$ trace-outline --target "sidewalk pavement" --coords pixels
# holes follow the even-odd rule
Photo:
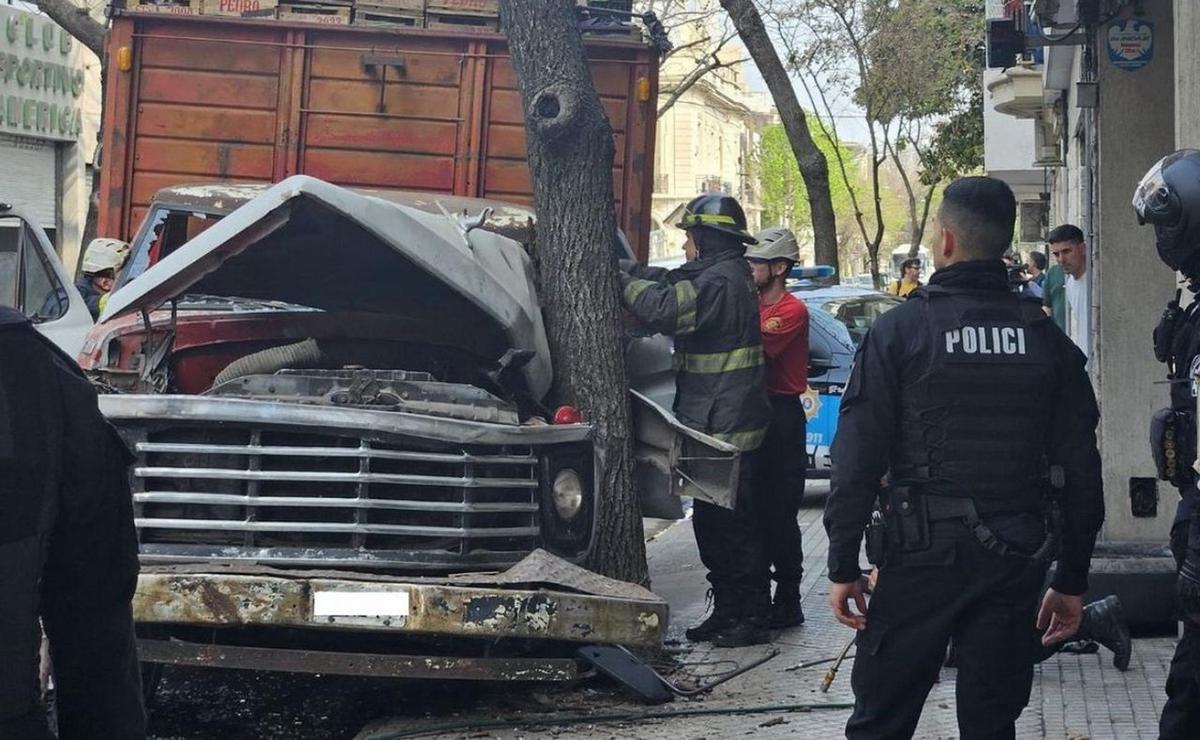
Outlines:
[[[798,669],[799,664],[837,655],[850,637],[850,631],[835,621],[826,605],[828,590],[825,563],[827,541],[821,522],[822,497],[814,497],[801,512],[806,570],[802,588],[807,623],[781,633],[772,644],[731,650],[687,643],[682,631],[704,615],[706,581],[696,553],[690,519],[656,533],[647,544],[653,588],[672,605],[668,647],[679,651],[676,679],[723,674],[778,649],[778,656],[696,699],[677,699],[671,704],[650,708],[620,696],[587,690],[542,693],[523,689],[508,697],[507,709],[524,705],[526,710],[513,713],[500,706],[487,707],[459,720],[517,717],[545,723],[519,729],[443,733],[424,737],[465,738],[622,738],[690,740],[742,737],[767,738],[833,738],[842,736],[848,709],[818,709],[808,712],[744,713],[747,708],[814,703],[853,703],[850,681],[851,660],[846,662],[828,694],[818,690],[828,664]],[[1058,655],[1037,666],[1030,704],[1016,725],[1018,738],[1078,738],[1126,740],[1157,738],[1157,723],[1165,696],[1163,689],[1175,642],[1172,638],[1136,639],[1130,671],[1122,673],[1113,668],[1107,649],[1091,655]],[[954,703],[955,669],[943,669],[940,681],[930,693],[916,736],[920,738],[957,738]],[[554,715],[675,711],[727,710],[731,713],[609,723],[554,725]],[[409,720],[401,724],[375,725],[358,736],[365,739],[402,728],[410,732],[422,726]],[[445,718],[429,725],[446,727]]]

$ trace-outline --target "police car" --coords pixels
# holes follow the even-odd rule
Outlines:
[[[832,267],[794,267],[788,287],[791,293],[806,303],[810,318],[809,388],[803,399],[808,419],[805,447],[809,459],[808,478],[828,478],[830,474],[829,449],[835,433],[842,392],[849,377],[857,347],[874,321],[885,312],[902,303],[900,299],[869,288],[847,285],[829,285],[824,282],[833,275]]]

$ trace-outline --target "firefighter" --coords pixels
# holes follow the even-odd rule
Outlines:
[[[1193,299],[1186,309],[1179,308],[1179,291],[1166,309],[1153,335],[1156,358],[1167,365],[1170,381],[1170,407],[1154,414],[1151,432],[1152,450],[1160,478],[1171,481],[1182,495],[1170,533],[1170,545],[1178,566],[1176,596],[1184,626],[1166,682],[1167,699],[1160,722],[1160,737],[1166,740],[1200,737],[1200,501],[1194,464],[1196,459],[1197,375],[1200,370],[1200,302]],[[1182,274],[1192,295],[1200,293],[1200,151],[1180,150],[1162,159],[1146,173],[1134,194],[1133,203],[1140,224],[1153,224],[1159,257],[1169,268]]]
[[[113,289],[117,274],[125,264],[130,251],[129,244],[116,239],[100,238],[90,242],[83,256],[81,267],[81,275],[76,282],[76,287],[84,299],[93,319],[97,319],[102,311],[108,295]]]
[[[938,272],[906,302],[880,317],[863,340],[842,399],[838,433],[832,448],[832,486],[824,517],[829,537],[830,602],[837,620],[859,630],[852,681],[857,703],[845,730],[849,738],[911,737],[953,635],[959,657],[956,687],[958,725],[963,738],[1013,737],[1015,722],[1029,700],[1036,653],[1028,630],[1037,621],[1044,645],[1065,641],[1080,625],[1092,549],[1104,513],[1095,429],[1099,415],[1082,354],[1033,302],[1009,291],[1002,256],[1010,245],[1015,219],[1015,199],[1007,184],[989,177],[967,177],[948,185],[937,216],[934,262]],[[882,563],[868,609],[858,558],[863,530],[871,522],[872,561]],[[1057,552],[1058,565],[1039,612],[1038,603],[1049,562]],[[881,517],[871,515],[878,498]]]
[[[5,603],[0,609],[0,740],[51,738],[44,709],[39,706],[40,618],[48,637],[55,676],[59,739],[108,738],[123,740],[145,736],[145,721],[130,605],[136,583],[137,549],[127,471],[131,457],[114,430],[100,414],[94,390],[72,361],[44,339],[21,313],[0,306],[0,564],[0,589]]]
[[[786,282],[793,266],[800,260],[795,234],[785,228],[774,227],[755,234],[758,244],[747,249],[746,258],[759,293],[760,327],[766,359],[766,384],[772,415],[767,434],[759,454],[754,488],[759,526],[775,586],[770,615],[770,626],[779,630],[804,623],[800,593],[803,553],[801,531],[797,519],[805,488],[807,457],[804,447],[806,436],[806,415],[801,397],[807,390],[809,319],[807,307],[787,290]]]
[[[753,453],[762,444],[771,415],[765,392],[765,362],[759,328],[758,300],[749,267],[743,257],[747,244],[753,244],[743,209],[733,197],[707,193],[688,202],[678,227],[686,231],[688,263],[672,271],[633,264],[623,276],[623,303],[646,328],[674,337],[674,363],[676,370],[675,415],[682,423],[731,444],[742,451],[736,510],[696,500],[693,519],[698,549],[712,587],[713,611],[705,621],[687,631],[689,641],[711,641],[722,647],[763,643],[771,592],[763,548],[754,520]]]

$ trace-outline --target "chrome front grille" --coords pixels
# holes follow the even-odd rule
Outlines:
[[[223,424],[218,426],[176,426],[152,429],[123,429],[139,457],[133,472],[135,513],[144,559],[177,561],[213,557],[329,567],[473,566],[511,562],[538,546],[540,538],[538,459],[529,448],[423,449],[358,437]]]

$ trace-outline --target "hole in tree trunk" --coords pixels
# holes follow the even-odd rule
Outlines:
[[[552,94],[544,94],[537,102],[536,107],[536,111],[539,116],[545,119],[550,120],[557,118],[560,112],[560,104],[557,96]]]

